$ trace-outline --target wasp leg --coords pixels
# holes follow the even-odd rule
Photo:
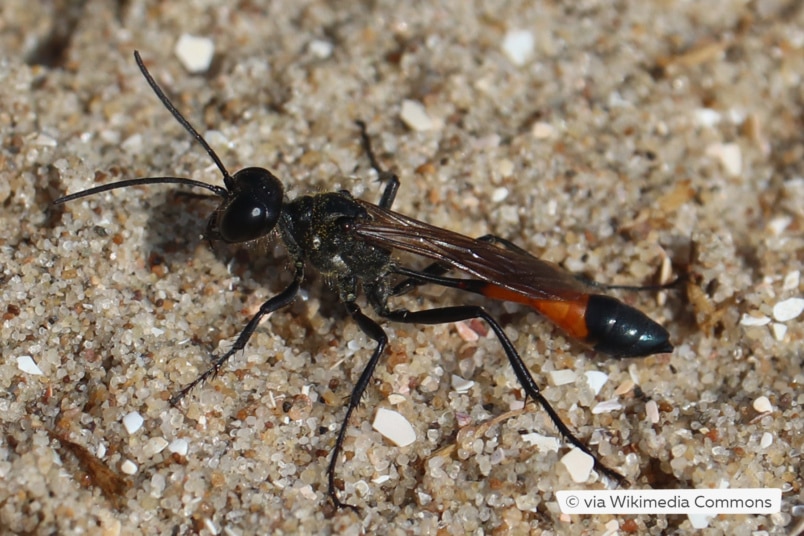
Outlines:
[[[303,276],[303,268],[300,264],[297,269],[292,282],[285,290],[263,303],[259,310],[251,319],[239,335],[232,348],[222,356],[214,358],[213,365],[171,397],[169,401],[171,405],[175,405],[179,402],[197,385],[216,375],[227,360],[237,352],[243,350],[256,329],[260,321],[264,316],[289,305],[296,298]]]
[[[379,201],[378,206],[385,209],[390,209],[392,205],[399,187],[400,183],[398,176],[392,172],[384,170],[379,164],[374,153],[369,135],[368,136],[366,124],[361,120],[357,120],[356,123],[360,130],[361,142],[370,162],[372,168],[377,172],[379,181],[387,181],[385,189]]]
[[[563,422],[559,416],[542,394],[539,388],[522,359],[500,325],[482,308],[478,306],[456,306],[411,312],[403,309],[386,311],[379,313],[384,317],[390,320],[405,323],[436,324],[456,322],[472,319],[482,319],[491,327],[500,343],[520,383],[528,397],[539,403],[546,412],[560,433],[573,445],[593,458],[595,469],[621,484],[627,481],[624,476],[604,465],[589,449]]]
[[[363,370],[351,393],[345,416],[341,425],[331,456],[327,471],[328,483],[328,495],[335,506],[339,508],[347,507],[357,511],[355,506],[342,502],[338,497],[335,484],[335,471],[345,438],[345,433],[349,423],[351,415],[358,406],[363,395],[372,377],[377,364],[388,343],[388,338],[381,326],[363,313],[357,305],[352,302],[346,302],[345,305],[350,316],[355,320],[359,327],[368,337],[377,342],[377,346]]]

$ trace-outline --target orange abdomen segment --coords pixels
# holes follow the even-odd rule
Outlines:
[[[481,293],[489,298],[520,303],[530,306],[546,317],[572,337],[581,341],[587,341],[589,333],[585,319],[589,295],[580,294],[577,299],[561,301],[553,300],[541,300],[526,296],[496,285],[486,285]]]
[[[588,295],[584,295],[575,301],[550,301],[530,299],[526,303],[538,311],[554,323],[572,337],[581,341],[586,341],[589,335],[586,322],[586,315],[588,299]]]

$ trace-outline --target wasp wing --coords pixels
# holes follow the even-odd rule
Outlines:
[[[571,273],[551,262],[539,259],[525,252],[512,250],[437,227],[428,224],[364,201],[357,200],[368,213],[371,219],[354,224],[353,231],[366,240],[380,247],[403,250],[429,258],[471,275],[486,282],[534,299],[561,301],[575,300],[594,291]]]

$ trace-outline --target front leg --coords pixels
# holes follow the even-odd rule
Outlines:
[[[369,359],[351,393],[345,416],[341,425],[331,456],[327,471],[328,483],[328,494],[334,505],[339,508],[347,507],[356,510],[354,506],[341,501],[338,497],[335,485],[335,471],[345,438],[345,434],[352,414],[357,407],[372,377],[379,360],[387,345],[388,339],[386,334],[379,324],[366,316],[354,302],[344,302],[348,312],[357,323],[359,328],[370,338],[377,342],[377,346]]]
[[[303,264],[297,264],[294,279],[288,287],[280,293],[263,303],[259,310],[251,319],[239,335],[232,348],[223,355],[214,359],[213,365],[171,397],[169,401],[171,405],[176,405],[197,385],[216,375],[227,360],[237,352],[243,350],[264,316],[289,305],[295,298],[298,293],[303,276]]]

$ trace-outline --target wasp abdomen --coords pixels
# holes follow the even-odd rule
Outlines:
[[[672,352],[673,348],[667,330],[640,311],[614,298],[594,293],[589,298],[585,315],[588,332],[588,341],[593,344],[596,350],[618,357],[633,357]]]

